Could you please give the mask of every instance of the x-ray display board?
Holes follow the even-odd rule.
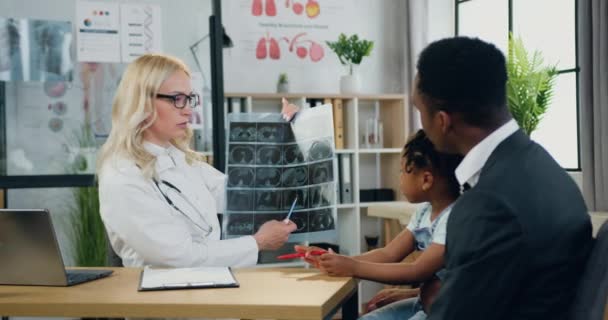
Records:
[[[336,206],[337,166],[334,147],[333,124],[331,104],[299,111],[293,123],[284,122],[280,114],[253,113],[245,114],[232,114],[228,115],[227,136],[227,181],[226,212],[223,225],[224,238],[255,234],[262,224],[270,220],[281,220],[285,219],[295,199],[297,199],[291,219],[298,227],[288,240],[293,242],[302,241],[333,241],[337,238],[336,225]]]

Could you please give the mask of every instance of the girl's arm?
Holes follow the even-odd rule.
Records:
[[[385,247],[370,251],[358,256],[349,257],[349,259],[366,262],[385,263],[390,263],[399,262],[414,251],[414,238],[412,233],[406,228]],[[298,252],[307,254],[303,259],[316,268],[323,270],[320,265],[320,256],[315,256],[306,253],[316,250],[323,250],[320,248],[295,245],[294,249]],[[342,272],[352,273],[354,270],[342,270]]]
[[[424,281],[428,279],[444,265],[444,254],[445,246],[439,244],[433,243],[421,254],[415,262],[411,263],[380,263],[361,261],[344,256],[333,254],[325,254],[319,257],[319,264],[330,276],[353,276],[363,279],[392,284],[401,284]]]

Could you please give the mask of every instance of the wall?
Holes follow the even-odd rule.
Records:
[[[355,33],[362,37],[374,41],[374,48],[370,57],[365,57],[359,68],[359,73],[362,80],[362,92],[371,93],[403,93],[403,48],[405,36],[403,32],[401,20],[406,16],[400,4],[401,0],[352,0],[351,16],[346,17],[349,25],[341,27],[347,35]],[[310,92],[335,93],[339,91],[339,82],[340,76],[346,74],[346,69],[340,65],[336,55],[324,43],[326,59],[332,63],[301,66],[281,67],[274,61],[262,61],[250,66],[244,66],[232,49],[224,49],[224,86],[226,92],[275,92],[279,73],[286,72],[290,77],[290,92]],[[223,20],[228,34],[237,27],[239,20],[223,9]]]
[[[366,57],[359,69],[364,85],[362,91],[372,93],[400,93],[405,91],[403,82],[405,33],[404,6],[401,0],[353,0],[352,15],[348,18],[352,24],[347,28],[352,32],[375,41],[375,47],[371,57]],[[165,0],[145,1],[135,0],[128,3],[155,3],[161,5],[163,17],[163,46],[165,51],[182,59],[194,70],[195,65],[188,47],[208,33],[208,17],[211,11],[210,1],[187,0],[173,1]],[[65,216],[70,195],[70,189],[55,189],[35,190],[10,190],[7,199],[11,207],[48,207],[56,218],[57,232],[64,255],[68,264],[72,262],[68,235],[69,221]],[[224,50],[225,91],[274,92],[278,73],[284,71],[260,65],[245,74],[240,63],[231,58],[231,50]],[[0,11],[3,17],[9,17],[72,21],[75,17],[75,0],[36,1],[32,0],[11,0],[0,2]],[[334,53],[328,50],[326,54],[329,61],[334,61],[326,68],[305,70],[305,72],[290,72],[291,92],[338,92],[339,78],[345,71],[338,61]],[[448,35],[453,25],[453,15],[450,10],[452,0],[429,0],[428,34],[430,38],[437,38]],[[209,41],[202,41],[199,51],[199,58],[208,81],[210,76],[209,59]],[[8,109],[16,112],[20,103],[14,99],[12,105],[9,101]],[[230,12],[224,10],[223,17],[225,21],[230,21]],[[72,115],[75,124],[85,115]],[[78,94],[71,104],[76,105],[82,100]],[[228,35],[235,25],[225,24]],[[17,136],[13,145],[23,145]],[[78,82],[78,74],[74,74],[75,82]],[[72,112],[78,112],[78,108],[71,108]],[[49,144],[58,141],[43,141]],[[7,114],[7,118],[11,119],[11,114]],[[115,0],[111,2],[126,2]]]
[[[82,85],[77,66],[71,88],[60,100],[68,105],[63,130],[57,133],[46,130],[49,114],[47,104],[52,101],[42,93],[42,83],[7,82],[7,129],[8,159],[18,148],[25,152],[25,158],[29,158],[34,165],[32,172],[22,171],[8,163],[9,174],[23,174],[64,173],[68,157],[61,149],[73,128],[78,128],[84,121],[84,109],[82,105]],[[208,33],[208,17],[211,12],[211,1],[189,0],[170,1],[166,0],[133,0],[127,1],[107,0],[104,2],[134,3],[149,3],[161,5],[162,14],[162,36],[164,52],[174,55],[183,60],[195,71],[195,66],[189,46]],[[31,189],[9,190],[7,196],[8,205],[12,208],[46,208],[50,209],[63,257],[67,265],[73,264],[70,230],[71,223],[68,214],[72,201],[71,188],[54,188],[50,189]],[[76,0],[58,0],[48,1],[26,0],[5,0],[0,2],[0,16],[5,17],[68,21],[74,21],[76,8]],[[208,68],[209,47],[203,44],[199,49],[201,63]],[[40,123],[41,129],[33,126],[18,127],[16,123],[26,118],[29,124]],[[110,104],[113,96],[112,91],[103,100],[105,104]],[[27,114],[18,115],[20,111],[28,110]],[[33,96],[27,92],[34,92],[38,95]]]

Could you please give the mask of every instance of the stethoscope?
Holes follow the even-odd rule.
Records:
[[[195,225],[205,233],[205,237],[209,235],[213,231],[213,227],[208,222],[204,215],[185,197],[179,188],[172,184],[164,180],[159,181],[163,184],[176,191],[183,200],[191,206],[199,215],[202,219],[210,228],[203,228],[200,224],[196,223],[193,219],[176,206],[170,198],[164,193],[160,187],[159,182],[154,178],[152,179],[161,194],[169,205],[173,208],[191,221]]]

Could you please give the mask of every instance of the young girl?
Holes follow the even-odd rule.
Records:
[[[419,130],[408,141],[404,147],[401,164],[400,189],[410,203],[423,203],[412,217],[407,227],[393,240],[383,248],[373,250],[358,256],[350,257],[336,254],[331,251],[320,256],[312,256],[308,252],[314,248],[308,247],[296,246],[297,252],[307,252],[306,261],[332,276],[351,276],[363,279],[392,284],[407,284],[423,282],[420,290],[392,290],[381,292],[369,302],[368,309],[374,309],[379,306],[386,305],[365,315],[362,319],[425,319],[432,301],[440,286],[441,272],[444,265],[444,251],[447,221],[452,205],[460,193],[459,185],[453,172],[463,158],[461,156],[438,153],[423,131]],[[414,263],[401,263],[404,258],[415,250],[423,251]]]

